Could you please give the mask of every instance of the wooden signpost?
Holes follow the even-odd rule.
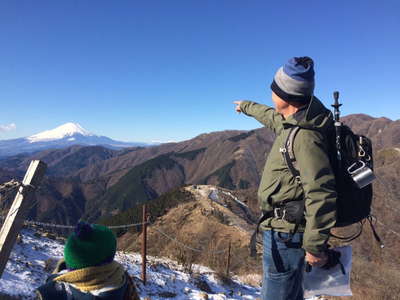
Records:
[[[43,177],[47,167],[46,164],[39,160],[35,160],[31,162],[23,180],[22,185],[18,188],[18,192],[4,222],[0,232],[0,279],[2,275],[17,237],[22,227],[30,208],[35,190],[39,185]]]

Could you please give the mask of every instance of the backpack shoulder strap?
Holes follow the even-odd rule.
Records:
[[[286,163],[288,167],[289,170],[299,183],[301,183],[300,178],[300,173],[296,165],[296,160],[293,148],[294,148],[294,141],[295,137],[300,129],[299,125],[291,128],[287,138],[282,152]]]

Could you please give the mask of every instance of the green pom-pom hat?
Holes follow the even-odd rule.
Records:
[[[112,231],[108,228],[104,226],[95,224],[90,224],[83,222],[79,222],[76,227],[73,234],[70,235],[66,243],[64,250],[64,258],[68,269],[80,269],[105,264],[113,261],[116,251],[116,239]]]

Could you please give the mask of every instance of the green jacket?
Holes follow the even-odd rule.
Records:
[[[262,211],[272,211],[274,206],[285,200],[300,200],[305,199],[305,213],[306,225],[299,228],[299,232],[304,232],[303,241],[303,248],[310,253],[317,254],[325,250],[330,230],[336,223],[336,196],[334,175],[330,165],[325,137],[327,130],[333,128],[333,121],[331,113],[315,96],[309,107],[300,110],[286,119],[272,108],[267,106],[248,101],[243,101],[240,106],[241,110],[247,115],[253,117],[276,133],[276,138],[266,161],[258,192],[258,197]],[[301,128],[296,135],[293,148],[301,178],[301,187],[297,182],[288,168],[280,149],[284,147],[289,131],[294,125]],[[277,231],[286,232],[293,231],[295,225],[278,218],[269,218],[260,225],[263,230],[273,229]]]

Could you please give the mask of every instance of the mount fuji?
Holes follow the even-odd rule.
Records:
[[[44,131],[28,137],[8,140],[0,140],[0,157],[2,157],[24,153],[30,153],[52,148],[62,148],[74,145],[80,145],[89,146],[100,145],[108,148],[117,149],[126,147],[145,146],[150,146],[148,144],[137,142],[125,142],[117,141],[107,137],[96,135],[88,131],[78,124],[76,123],[67,123],[53,129]]]

